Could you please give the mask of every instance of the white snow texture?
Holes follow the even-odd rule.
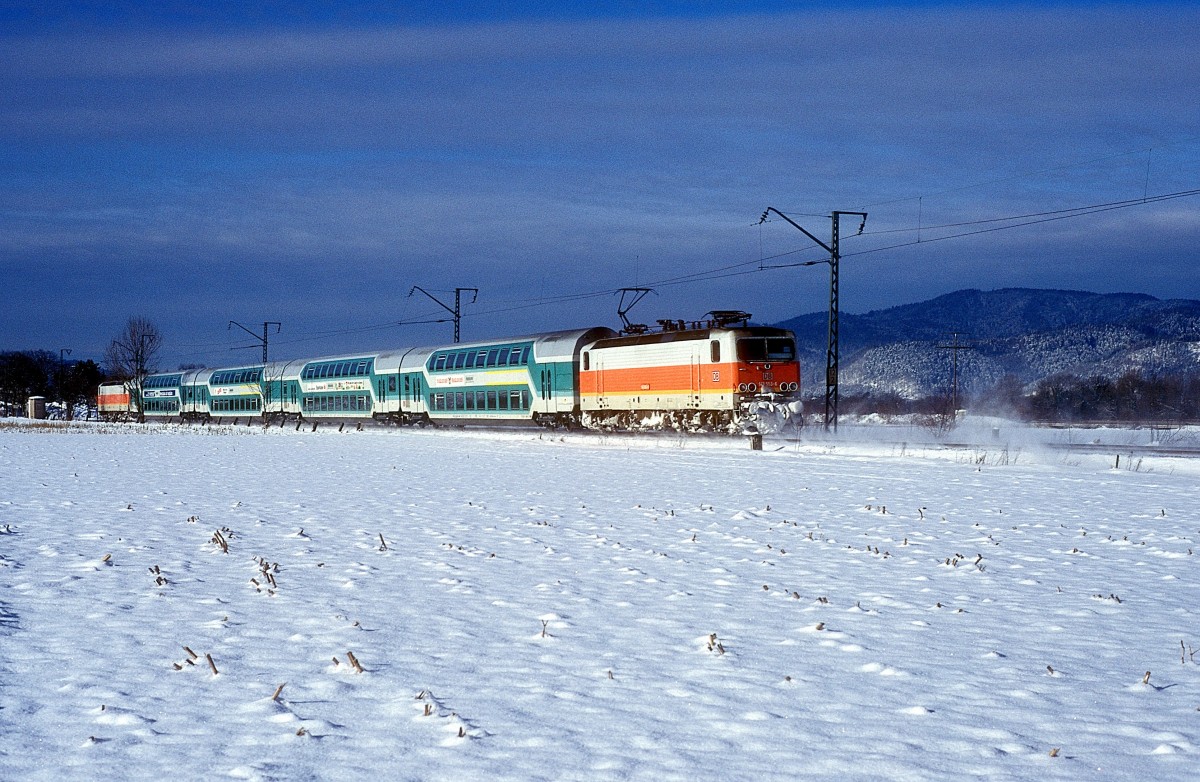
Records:
[[[428,431],[301,432],[280,429],[77,426],[58,430],[0,429],[0,779],[495,779],[1180,780],[1200,778],[1200,648],[1196,461],[1165,458],[1145,463],[1045,452],[771,440],[757,453],[742,440]]]

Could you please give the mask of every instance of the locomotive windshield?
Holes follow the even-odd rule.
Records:
[[[783,362],[795,360],[795,345],[793,339],[786,337],[746,337],[737,340],[737,352],[739,361]]]

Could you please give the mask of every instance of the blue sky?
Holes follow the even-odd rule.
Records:
[[[96,4],[0,4],[0,297],[0,349],[72,348],[74,357],[96,357],[130,315],[150,316],[167,335],[164,364],[253,361],[245,334],[227,323],[283,322],[271,353],[281,358],[450,341],[450,323],[420,323],[446,314],[411,288],[416,284],[450,301],[454,286],[480,288],[479,300],[464,309],[464,339],[618,322],[616,288],[652,285],[634,319],[695,318],[712,309],[745,309],[766,323],[826,308],[827,266],[766,268],[821,258],[821,251],[783,220],[758,221],[769,205],[828,238],[830,210],[868,211],[865,235],[843,240],[842,310],[864,312],[966,288],[1039,287],[1142,292],[1165,298],[1199,298],[1200,196],[1155,198],[1200,189],[1200,10],[1191,4],[727,3],[441,3],[275,4],[269,14],[236,3]],[[1121,206],[1085,214],[1064,211],[1101,204]],[[1043,217],[996,223],[979,221],[1035,214]]]

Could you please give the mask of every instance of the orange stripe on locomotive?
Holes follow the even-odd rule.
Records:
[[[127,412],[130,408],[130,395],[126,391],[125,393],[102,393],[97,395],[98,410],[101,412]]]

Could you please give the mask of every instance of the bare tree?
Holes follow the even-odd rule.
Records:
[[[125,327],[110,343],[105,354],[105,363],[109,373],[117,379],[126,381],[129,385],[131,401],[139,421],[143,421],[142,390],[145,377],[156,370],[155,363],[163,341],[161,333],[152,321],[144,317],[130,317]]]

